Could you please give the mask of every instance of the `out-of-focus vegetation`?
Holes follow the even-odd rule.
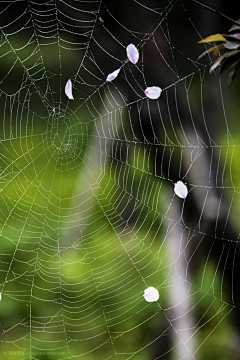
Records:
[[[39,96],[32,82],[34,74],[25,80],[22,64],[18,63],[3,83],[0,109],[2,124],[0,129],[1,179],[0,207],[1,243],[0,257],[1,285],[5,282],[0,307],[1,339],[0,353],[4,360],[30,358],[29,351],[31,345],[33,358],[54,360],[80,356],[87,360],[114,358],[114,354],[118,352],[118,360],[131,359],[142,360],[154,358],[157,345],[156,338],[166,338],[171,345],[170,335],[174,332],[167,321],[170,311],[168,300],[174,266],[170,263],[164,225],[168,223],[169,187],[164,178],[154,176],[153,168],[159,164],[150,160],[151,144],[132,142],[128,148],[128,155],[120,162],[110,158],[102,164],[99,160],[99,140],[92,114],[84,106],[77,110],[76,102],[68,105],[63,93],[64,85],[69,76],[71,67],[62,65],[65,73],[59,77],[57,72],[47,76],[55,98],[56,107],[45,101],[44,92]],[[232,304],[223,302],[222,274],[217,271],[217,262],[203,258],[194,278],[190,295],[196,333],[194,339],[199,359],[235,359],[235,353],[231,346],[233,336],[231,313]],[[145,286],[143,279],[160,290],[160,303],[146,303],[142,296]],[[226,166],[231,168],[234,185],[238,180],[238,146],[233,157],[228,158]],[[53,71],[58,54],[58,47],[44,56],[47,66]],[[3,74],[7,73],[14,58],[0,63]],[[165,151],[178,158],[180,154],[172,144]],[[13,94],[22,87],[19,97],[14,98],[15,106],[6,94]],[[14,37],[13,48],[18,48],[22,39]],[[123,111],[122,122],[128,125],[128,113]],[[61,63],[66,65],[68,56],[62,52]],[[191,103],[197,102],[199,94],[196,89],[196,99],[190,93]],[[101,112],[101,101],[95,100],[96,110]],[[169,122],[165,128],[167,135],[173,131]],[[47,90],[44,76],[40,88]],[[238,115],[238,101],[232,105]],[[76,68],[77,56],[73,56],[72,63]],[[168,352],[164,358],[175,360]],[[131,117],[132,124],[139,119]],[[2,53],[13,50],[3,48]],[[23,59],[28,56],[21,50]],[[236,133],[235,143],[240,142]],[[75,98],[82,95],[80,90]],[[240,201],[234,203],[239,208]]]
[[[228,34],[217,34],[209,36],[198,43],[223,42],[219,45],[216,45],[205,51],[197,58],[199,59],[212,51],[216,57],[222,49],[228,50],[221,54],[218,58],[213,64],[210,68],[209,72],[212,73],[219,65],[220,69],[220,74],[224,73],[225,71],[230,70],[228,78],[228,87],[230,88],[235,77],[237,72],[240,60],[240,49],[239,51],[240,43],[240,33],[235,31],[240,31],[240,26],[234,24],[230,29]]]
[[[165,314],[168,303],[169,271],[168,255],[164,244],[158,256],[159,244],[163,239],[160,232],[157,241],[148,249],[156,235],[160,220],[155,211],[166,212],[162,203],[156,203],[157,196],[148,189],[157,189],[162,186],[156,178],[148,175],[145,149],[139,145],[130,149],[131,154],[129,164],[121,164],[123,173],[128,171],[126,189],[136,189],[139,205],[138,218],[133,220],[134,230],[129,223],[129,230],[124,237],[120,235],[124,225],[120,215],[128,199],[121,199],[124,177],[119,176],[119,172],[106,166],[106,171],[94,192],[94,200],[81,238],[71,238],[67,214],[72,195],[69,185],[69,178],[74,189],[79,178],[79,171],[75,169],[60,172],[57,166],[47,165],[48,160],[45,156],[44,146],[35,148],[31,153],[32,165],[35,173],[43,175],[34,179],[33,173],[24,162],[20,165],[26,169],[6,178],[1,203],[2,215],[6,220],[1,238],[1,247],[5,254],[5,263],[1,262],[2,275],[10,268],[10,272],[0,308],[1,324],[6,333],[2,335],[1,351],[9,354],[5,359],[22,358],[23,352],[18,349],[28,349],[30,330],[33,344],[33,354],[39,352],[39,359],[59,359],[65,356],[54,355],[55,341],[59,341],[59,348],[66,356],[67,342],[72,354],[82,353],[86,359],[105,359],[112,355],[112,345],[108,340],[110,335],[114,342],[115,351],[127,353],[147,347],[134,357],[139,360],[151,357],[151,348],[149,344],[154,333],[158,332],[159,325],[166,322]],[[196,316],[198,327],[203,326],[199,333],[197,346],[201,344],[217,325],[216,335],[210,336],[211,347],[207,344],[202,346],[204,356],[211,356],[226,359],[229,355],[216,345],[230,342],[231,332],[228,320],[221,321],[231,308],[221,302],[220,278],[215,273],[216,264],[207,265],[203,262],[199,277],[193,287],[192,304],[200,302]],[[160,291],[160,303],[164,310],[162,314],[157,304],[147,304],[142,297],[144,287],[141,276],[148,280],[150,284],[162,284]],[[13,146],[19,157],[26,155],[19,139]],[[11,151],[12,145],[10,141],[4,151]],[[127,355],[121,355],[119,359],[125,359]],[[14,205],[6,207],[7,201]],[[214,322],[208,323],[213,316]],[[209,299],[212,304],[209,308]]]
[[[105,359],[112,354],[113,349],[108,339],[110,335],[114,340],[115,352],[129,353],[147,347],[134,357],[139,360],[151,357],[151,340],[161,324],[166,325],[165,308],[168,304],[169,272],[168,254],[164,244],[158,256],[159,245],[163,239],[157,229],[161,220],[157,215],[157,211],[164,214],[165,206],[157,201],[156,192],[163,184],[147,173],[146,149],[140,145],[130,148],[130,160],[128,164],[121,164],[121,172],[107,166],[99,184],[93,190],[93,203],[81,237],[72,237],[68,222],[69,218],[68,210],[73,199],[72,189],[79,187],[79,167],[60,172],[62,165],[55,160],[51,163],[46,155],[45,146],[40,136],[33,137],[36,145],[25,149],[22,144],[24,137],[22,133],[22,139],[14,140],[14,149],[21,160],[15,164],[18,170],[7,175],[3,185],[4,191],[1,200],[1,209],[2,217],[5,221],[1,238],[1,247],[5,255],[5,263],[1,262],[2,275],[10,268],[10,272],[0,308],[2,328],[8,330],[2,337],[1,351],[11,355],[3,357],[10,360],[14,351],[14,359],[23,358],[19,349],[28,349],[30,329],[33,345],[33,353],[40,353],[39,359],[57,359],[62,358],[53,351],[56,346],[55,340],[59,342],[59,349],[66,355],[67,343],[72,354],[82,353],[86,359]],[[193,288],[192,304],[198,304],[196,313],[197,327],[203,326],[199,332],[197,345],[202,346],[203,356],[225,359],[230,358],[232,351],[226,349],[232,335],[227,315],[231,308],[221,302],[220,278],[215,273],[216,264],[207,264],[204,260]],[[131,201],[138,199],[138,214],[130,222],[128,232],[122,238],[121,233],[124,226],[121,215],[128,199],[120,196],[123,188],[136,191]],[[160,302],[165,312],[161,312],[157,304],[146,304],[142,296],[144,288],[141,276],[145,278],[152,284],[163,284],[160,288]],[[11,141],[4,148],[6,154],[10,153],[13,145]],[[39,133],[44,130],[36,126],[33,130]],[[217,344],[226,344],[224,352]],[[156,235],[158,239],[148,249]],[[210,333],[209,341],[201,345]],[[125,359],[127,355],[121,355],[118,359]],[[128,171],[128,177],[120,176]],[[77,340],[68,343],[70,337]],[[87,171],[82,164],[81,172]],[[30,157],[31,161],[25,160],[26,155]],[[212,333],[217,325],[216,335]],[[212,291],[212,283],[217,287]],[[57,314],[52,319],[50,314]],[[31,319],[28,313],[31,308]],[[49,355],[43,352],[49,350]],[[212,316],[215,320],[210,323]]]

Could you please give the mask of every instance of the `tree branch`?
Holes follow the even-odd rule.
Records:
[[[240,26],[240,22],[237,21],[232,19],[218,11],[207,6],[201,3],[196,0],[189,0],[191,1],[198,4],[199,5],[205,8],[210,11],[211,11],[223,17],[237,25]]]

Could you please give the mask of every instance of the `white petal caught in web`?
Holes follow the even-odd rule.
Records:
[[[136,47],[136,46],[131,43],[131,44],[128,45],[126,49],[128,59],[134,64],[136,64],[138,61],[139,57],[139,53]]]
[[[72,100],[74,100],[74,98],[72,92],[72,83],[70,79],[69,79],[66,84],[65,87],[65,93],[68,98]]]
[[[175,194],[181,198],[185,198],[184,199],[187,197],[188,191],[187,187],[182,181],[178,181],[174,186],[174,190]]]
[[[118,75],[121,69],[120,68],[111,73],[107,76],[106,81],[110,82],[114,80]]]
[[[152,286],[148,287],[148,288],[144,290],[144,294],[143,295],[144,299],[148,302],[154,302],[158,300],[159,298],[159,293],[157,289]]]
[[[161,88],[156,86],[154,86],[146,88],[144,92],[147,97],[151,99],[158,99],[160,97],[162,90]]]

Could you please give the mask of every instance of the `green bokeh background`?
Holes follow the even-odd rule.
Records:
[[[0,262],[2,293],[0,308],[1,335],[0,352],[2,359],[62,359],[74,357],[88,360],[101,359],[113,359],[116,351],[118,360],[131,358],[138,360],[153,359],[158,344],[157,339],[164,338],[170,312],[168,301],[172,267],[166,243],[165,224],[170,220],[165,217],[172,188],[166,179],[155,176],[149,157],[152,145],[129,141],[128,156],[119,163],[112,158],[106,157],[99,144],[104,137],[97,135],[106,114],[100,97],[105,93],[106,86],[94,95],[91,87],[79,85],[79,78],[75,76],[74,94],[77,100],[69,103],[64,94],[64,87],[67,79],[74,75],[83,55],[83,50],[73,51],[61,50],[61,67],[57,42],[46,50],[42,45],[42,57],[37,53],[26,60],[30,54],[34,54],[34,44],[27,44],[32,34],[32,28],[24,33],[4,37],[2,32],[0,53],[1,81],[0,115],[1,119],[0,136],[0,227]],[[235,336],[231,315],[232,306],[222,301],[221,274],[216,271],[217,265],[203,257],[189,294],[193,306],[196,325],[195,348],[199,346],[198,359],[237,359],[238,353],[230,346]],[[226,159],[226,192],[229,202],[234,198],[232,209],[234,224],[238,230],[239,196],[238,184],[239,174],[239,85],[234,83],[230,94],[224,89],[225,78],[223,78],[224,103],[226,107],[227,122],[234,139],[226,143],[226,132],[219,132],[218,141],[223,159]],[[145,286],[144,280],[159,289],[160,299],[158,303],[146,303],[142,296]],[[191,104],[199,104],[199,91],[201,83],[198,77],[192,81]],[[125,126],[129,125],[129,115],[125,106],[120,117]],[[90,94],[96,109],[89,112],[89,104],[83,101]],[[40,80],[40,75],[35,72],[36,68],[42,69],[41,62],[43,58],[46,71]],[[171,351],[165,354],[164,359],[175,360]],[[171,125],[166,123],[166,131],[171,138]],[[173,159],[179,155],[177,148],[173,146]],[[206,83],[211,81],[210,76],[205,73]],[[67,41],[73,41],[74,37],[68,34]],[[104,74],[97,82],[104,83]],[[138,117],[132,117],[131,122],[138,121]],[[100,33],[103,29],[97,24]],[[32,358],[29,353],[31,347]]]

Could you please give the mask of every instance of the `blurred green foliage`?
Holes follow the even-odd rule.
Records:
[[[44,143],[26,149],[22,145],[24,137],[14,140],[14,150],[21,160],[15,166],[21,170],[10,173],[6,176],[1,199],[2,234],[1,239],[1,264],[2,278],[7,276],[8,281],[4,290],[0,308],[1,324],[6,333],[2,335],[2,351],[11,355],[3,357],[10,360],[13,356],[11,352],[29,348],[29,335],[31,334],[33,349],[38,349],[42,359],[61,359],[54,351],[57,342],[60,350],[66,355],[67,348],[75,355],[82,353],[86,359],[105,359],[112,356],[114,343],[114,351],[124,353],[117,358],[125,360],[126,354],[137,353],[133,358],[140,360],[151,357],[151,339],[161,323],[166,323],[165,315],[160,310],[157,304],[146,303],[142,296],[144,288],[143,278],[153,285],[161,284],[159,302],[163,309],[167,306],[169,263],[167,251],[164,245],[158,253],[162,240],[162,234],[157,232],[161,220],[157,214],[165,211],[164,207],[156,194],[164,184],[148,173],[147,149],[139,145],[133,145],[130,149],[129,164],[121,164],[122,177],[117,163],[114,167],[107,167],[98,184],[92,189],[93,205],[89,212],[87,222],[81,234],[71,236],[71,227],[68,213],[73,195],[72,191],[79,179],[79,167],[66,171],[60,171],[61,165],[57,162],[48,164]],[[196,319],[199,318],[198,343],[201,347],[202,358],[207,357],[226,359],[231,356],[216,345],[230,342],[231,332],[227,314],[231,308],[221,302],[220,279],[215,272],[216,264],[207,264],[203,263],[204,271],[199,268],[199,279],[195,282],[192,304],[196,304]],[[122,216],[130,199],[122,197],[123,189],[131,198],[137,208],[132,221],[127,228]],[[13,142],[9,141],[5,148],[6,153],[11,152]],[[15,353],[14,358],[23,358]],[[31,155],[31,162],[25,158]],[[33,139],[38,142],[39,135]],[[81,172],[87,171],[82,166]],[[215,291],[211,291],[214,283]]]
[[[13,36],[9,44],[1,48],[1,55],[10,54],[1,58],[1,69],[3,74],[8,75],[1,85],[1,93],[0,165],[1,169],[0,188],[0,207],[1,245],[0,258],[1,284],[5,283],[0,304],[1,342],[0,349],[3,360],[30,358],[29,349],[31,345],[34,358],[51,360],[83,355],[86,360],[114,358],[114,354],[118,352],[118,360],[129,358],[142,360],[154,358],[154,349],[158,344],[156,338],[165,338],[165,330],[168,325],[167,317],[170,311],[168,301],[172,270],[163,225],[166,219],[166,208],[168,187],[162,179],[154,176],[150,158],[151,146],[132,142],[128,149],[127,161],[106,160],[102,168],[99,159],[98,139],[92,113],[83,105],[79,110],[75,102],[68,105],[63,93],[65,81],[75,73],[82,55],[82,49],[71,52],[71,66],[67,65],[70,54],[64,49],[60,55],[65,73],[60,76],[55,64],[59,62],[59,50],[57,44],[43,54],[45,65],[49,70],[47,80],[43,77],[35,86],[36,76],[30,70],[27,78],[22,67],[23,61],[34,49],[32,43],[23,50],[16,50],[20,60],[13,67],[13,71],[9,71],[17,59],[12,50],[22,47],[32,35],[26,31],[26,38]],[[232,306],[222,302],[221,274],[216,272],[217,264],[204,258],[191,288],[191,303],[194,308],[196,339],[195,348],[199,346],[198,359],[234,359],[235,354],[231,348],[233,333],[230,315]],[[159,303],[146,303],[142,296],[147,283],[159,288],[160,296]],[[239,180],[238,160],[239,150],[237,146],[234,155],[229,158],[234,184]],[[100,96],[94,100],[96,114],[100,107]],[[12,103],[8,96],[22,89]],[[25,65],[29,70],[34,63],[33,56]],[[124,112],[122,122],[128,125],[128,114]],[[238,193],[236,191],[236,213],[239,208]],[[81,99],[82,90],[77,89],[76,96]],[[196,103],[194,96],[190,93],[191,103]],[[169,352],[164,358],[174,360]],[[166,133],[173,132],[169,124]],[[196,97],[200,98],[199,89],[195,93]]]

